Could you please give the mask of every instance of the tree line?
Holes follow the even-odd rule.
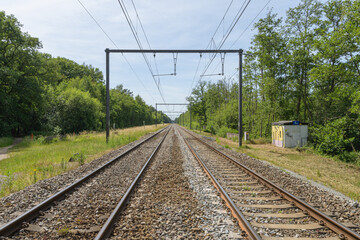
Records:
[[[60,57],[55,58],[48,54],[40,52],[42,45],[38,38],[33,37],[21,30],[22,26],[13,15],[7,15],[2,11],[0,15],[0,33],[1,37],[0,46],[0,136],[21,135],[39,132],[49,134],[78,133],[85,130],[103,130],[105,126],[105,86],[102,72],[90,65],[80,64],[68,59]],[[110,97],[111,107],[110,111],[112,127],[121,128],[147,124],[155,124],[155,108],[146,104],[142,98],[138,95],[134,97],[131,91],[120,85],[110,91]],[[158,115],[159,122],[171,122],[170,118],[161,112]]]
[[[249,132],[252,138],[271,137],[271,123],[280,120],[299,120],[310,124],[310,141],[319,152],[331,155],[337,155],[342,161],[359,161],[360,137],[360,0],[331,0],[325,3],[314,0],[302,0],[299,5],[288,10],[285,18],[280,18],[271,11],[266,16],[255,23],[254,27],[257,31],[252,40],[251,45],[244,60],[243,97],[243,130]],[[223,78],[216,83],[200,82],[188,98],[192,106],[192,111],[195,115],[193,126],[223,135],[227,132],[236,132],[238,119],[238,84],[236,80]],[[189,112],[186,112],[185,119],[189,118]]]

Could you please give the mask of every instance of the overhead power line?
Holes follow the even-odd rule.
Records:
[[[237,42],[244,34],[248,29],[254,22],[263,11],[268,5],[272,0],[269,0],[264,6],[257,14],[252,20],[249,24],[239,36],[233,43],[230,47],[230,50]],[[220,60],[214,69],[212,73],[214,73],[218,66],[219,66],[221,62]],[[237,72],[236,70],[234,74],[232,74],[232,78],[236,73]]]
[[[214,38],[217,32],[221,25],[224,21],[225,18],[229,10],[233,3],[233,0],[231,0],[226,10],[217,27],[212,37],[211,37],[209,42],[206,48],[207,50],[210,47],[212,42],[214,42]],[[197,75],[202,58],[200,57],[198,62],[194,76],[192,80],[192,83],[190,87],[188,95],[190,95],[192,89]],[[215,44],[214,45],[215,47]]]
[[[224,44],[236,25],[243,14],[247,8],[251,1],[252,0],[244,0],[243,4],[242,5],[239,9],[233,20],[223,37],[220,41],[217,48],[219,51]],[[214,40],[214,38],[217,32],[225,18],[233,2],[233,0],[231,0],[231,1],[224,15],[216,29],[206,49],[209,47]],[[208,69],[215,58],[217,54],[215,53],[211,56],[210,60],[205,66],[204,70],[200,76],[199,81],[198,79],[197,83],[200,82],[203,77]],[[200,57],[196,70],[191,86],[190,90],[188,95],[190,95],[198,70],[200,63],[201,59]]]
[[[141,20],[138,13],[137,9],[133,0],[131,0],[132,4],[133,7],[136,14],[136,16],[138,20],[144,36],[146,41],[149,48],[149,49],[153,49],[152,48],[150,44],[149,40],[146,33]],[[158,75],[159,75],[158,67],[157,62],[155,58],[154,56],[154,59],[155,67],[157,74]],[[157,85],[160,85],[160,78],[158,77],[158,80]],[[124,4],[125,10],[126,8]],[[152,74],[154,75],[153,72]],[[140,41],[140,38],[139,39]]]
[[[116,44],[105,31],[98,22],[87,9],[80,0],[77,0],[83,8],[93,20],[102,31],[106,36],[113,44],[117,49],[119,47]]]
[[[151,49],[151,47],[148,39],[144,29],[143,25],[141,21],[135,5],[133,0],[131,0],[133,6],[137,17],[139,21],[142,31],[145,37],[147,43],[150,49]]]
[[[124,0],[118,0],[118,2],[123,12],[129,26],[137,43],[137,44],[141,50],[143,50],[143,46],[142,45],[139,37],[135,28],[133,24],[130,16],[123,1]],[[154,81],[156,86],[164,103],[166,102],[162,93],[160,89],[159,85],[156,81],[154,74],[148,59],[144,52],[142,54],[144,59],[146,63]]]
[[[106,32],[99,23],[88,10],[83,3],[79,0],[77,0],[79,3],[88,14],[93,20],[96,24],[102,31],[105,35],[116,48],[120,48],[117,45]],[[127,63],[134,74],[136,78],[144,88],[148,95],[155,101],[156,101],[152,95],[148,92],[148,90],[143,83],[139,77],[134,70],[132,66],[126,57],[122,53],[122,55],[124,59]]]
[[[216,49],[221,49],[222,45],[223,46],[227,39],[230,34],[236,25],[243,14],[247,8],[251,1],[252,0],[248,0],[247,4],[246,1],[247,0],[245,0],[243,4],[237,13],[234,19],[230,25],[225,35],[220,42],[218,48]],[[217,54],[216,52],[211,58],[209,62],[206,66],[202,74],[200,75],[205,75],[206,72],[211,64],[215,58]],[[201,77],[200,77],[199,81],[203,78]],[[246,3],[246,5],[244,4]]]
[[[226,16],[233,2],[233,0],[231,0],[231,1],[223,16],[218,25],[214,33],[209,42],[208,47],[207,45],[206,50],[214,40],[214,38],[222,23],[223,23]]]
[[[269,0],[264,6],[252,20],[250,23],[239,36],[230,47],[230,48],[234,46],[236,43],[243,35],[247,30],[253,23],[262,12],[267,6],[271,1],[272,0]]]

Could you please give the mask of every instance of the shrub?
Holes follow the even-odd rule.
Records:
[[[229,128],[224,126],[220,127],[220,128],[217,133],[218,136],[226,138],[224,137],[226,137],[226,133],[238,133],[238,131],[234,129]]]
[[[350,152],[344,151],[343,153],[338,156],[338,158],[340,161],[356,163],[360,163],[360,154],[356,152]]]
[[[322,126],[318,125],[314,126],[310,128],[310,138],[314,145],[315,149],[321,153],[333,156],[338,155],[341,161],[352,162],[356,161],[358,155],[356,152],[350,153],[355,150],[359,150],[360,146],[360,125],[359,120],[355,120],[349,117],[350,116],[346,116],[339,119],[329,122]]]
[[[99,130],[101,126],[101,119],[103,119],[104,115],[101,110],[101,104],[98,99],[92,98],[88,92],[84,92],[80,90],[71,88],[61,94],[58,99],[59,103],[59,114],[60,120],[59,129],[67,133],[73,132],[78,133],[85,130]]]

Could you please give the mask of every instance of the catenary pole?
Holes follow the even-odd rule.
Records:
[[[110,119],[110,101],[109,86],[110,78],[109,80],[110,75],[109,70],[110,66],[109,65],[109,56],[110,52],[108,48],[105,50],[106,54],[106,143],[110,142],[109,141],[109,137]]]
[[[191,126],[191,119],[192,121],[191,116],[192,112],[191,111],[191,103],[190,105],[190,131],[192,129]]]
[[[238,102],[239,100],[238,113],[239,114],[238,121],[238,129],[239,147],[242,146],[242,108],[242,59],[243,51],[241,48],[239,51],[239,84],[238,93],[239,97]]]
[[[157,126],[157,103],[156,105],[156,128]]]

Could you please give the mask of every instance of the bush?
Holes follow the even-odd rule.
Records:
[[[226,133],[238,133],[238,131],[234,129],[229,128],[224,126],[223,126],[218,130],[217,134],[218,136],[226,138]]]
[[[35,141],[39,143],[40,144],[49,144],[54,143],[59,141],[59,138],[56,136],[44,136],[40,135],[35,137]]]
[[[310,128],[310,139],[314,144],[315,149],[321,153],[333,156],[338,155],[340,160],[348,162],[352,162],[356,161],[357,152],[350,153],[355,150],[358,151],[360,147],[360,127],[359,120],[355,120],[350,118],[348,115],[339,119],[329,122],[323,126],[317,125]]]
[[[63,130],[64,132],[69,133],[73,132],[78,133],[85,130],[99,130],[101,127],[101,121],[104,117],[102,110],[101,104],[98,99],[92,98],[88,92],[84,92],[80,90],[71,88],[61,94],[58,99],[59,103],[59,113],[60,121],[59,128]]]
[[[348,152],[346,151],[344,152],[338,156],[339,160],[345,162],[358,163],[356,162],[360,163],[360,154],[356,152]]]

